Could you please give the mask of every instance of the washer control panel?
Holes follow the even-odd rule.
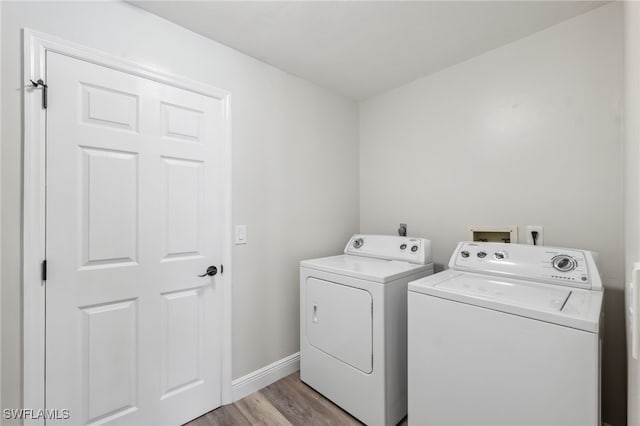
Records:
[[[513,278],[532,280],[568,286],[600,290],[602,286],[593,254],[589,251],[572,249],[502,243],[468,242],[461,242],[458,246],[449,263],[449,268],[473,272],[505,276]]]
[[[407,261],[405,262],[424,264],[432,263],[431,244],[430,240],[422,238],[416,238],[382,235],[365,235],[357,234],[352,237],[345,248],[344,253],[354,255],[390,260]]]

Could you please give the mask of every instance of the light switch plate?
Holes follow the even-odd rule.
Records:
[[[236,225],[235,230],[235,243],[236,245],[241,244],[246,244],[247,242],[246,225]]]

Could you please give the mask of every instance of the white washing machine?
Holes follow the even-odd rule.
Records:
[[[464,242],[459,244],[450,261],[448,270],[410,283],[408,294],[408,421],[410,425],[431,426],[460,425],[513,426],[517,425],[546,426],[584,426],[600,424],[600,366],[603,288],[593,254],[587,251],[513,244]]]
[[[406,310],[408,282],[433,273],[430,241],[425,239],[376,235],[353,235],[342,255],[302,261],[300,265],[301,334],[300,379],[363,422],[370,425],[395,425],[407,414],[406,385]]]

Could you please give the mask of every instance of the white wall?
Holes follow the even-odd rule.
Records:
[[[2,408],[17,408],[21,406],[21,215],[21,116],[20,87],[24,82],[21,76],[21,28],[27,27],[126,58],[160,71],[185,76],[232,92],[233,200],[233,224],[247,224],[248,245],[233,248],[233,377],[237,378],[298,351],[299,337],[298,260],[305,258],[331,254],[341,250],[345,242],[358,228],[358,132],[357,104],[126,4],[109,2],[3,2],[1,43],[2,77],[2,307]]]
[[[603,384],[604,421],[615,426],[625,425],[625,363],[623,297],[623,218],[621,106],[622,100],[622,5],[613,3],[361,103],[360,112],[360,232],[394,232],[400,222],[408,223],[409,234],[432,239],[437,270],[443,269],[457,241],[466,239],[467,225],[519,225],[521,232],[527,224],[544,225],[544,244],[591,249],[600,252],[602,263],[601,273],[606,284],[605,310],[606,314]]]
[[[298,351],[298,259],[336,253],[359,224],[362,232],[394,233],[399,222],[409,222],[409,233],[433,239],[435,259],[442,270],[456,242],[466,238],[467,224],[543,224],[546,243],[599,250],[606,284],[606,341],[604,365],[604,420],[615,426],[624,425],[623,239],[622,234],[623,192],[621,126],[622,36],[621,5],[612,4],[360,104],[360,157],[358,153],[358,107],[349,101],[123,3],[41,3],[1,1],[1,200],[2,264],[1,313],[2,407],[21,407],[21,309],[20,270],[21,182],[20,28],[28,27],[108,52],[166,72],[183,75],[233,92],[233,224],[247,224],[249,244],[233,249],[233,378],[238,377]],[[627,253],[637,252],[637,242],[627,243]],[[636,152],[637,142],[631,142],[624,154]],[[627,212],[637,215],[636,206],[627,206]]]
[[[1,348],[2,342],[2,316],[0,312],[0,405],[2,405],[2,352]],[[2,156],[0,148],[0,224],[2,223],[2,199],[1,195],[2,179],[2,164],[1,160]],[[0,243],[0,309],[2,305],[2,285],[1,287],[2,279],[2,244]],[[2,103],[0,100],[0,141],[1,143],[2,127]],[[2,9],[0,6],[0,46],[1,48],[2,32]],[[2,93],[2,68],[0,65],[0,97]],[[0,242],[2,241],[2,228],[0,225]]]
[[[625,283],[631,282],[631,272],[634,262],[640,261],[640,120],[640,3],[633,1],[625,1],[624,7],[625,64],[624,109],[624,161],[625,239]],[[640,372],[638,364],[628,359],[628,401],[636,401],[636,405],[628,404],[628,426],[640,426]],[[630,341],[630,330],[627,330],[627,346]]]

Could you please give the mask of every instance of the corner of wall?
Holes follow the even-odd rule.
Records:
[[[2,69],[0,65],[0,142],[2,139],[2,122],[3,118],[2,111]],[[4,407],[2,396],[2,375],[3,368],[2,359],[2,352],[0,349],[0,407]],[[2,193],[1,188],[2,184],[1,149],[0,152],[0,225],[2,220]],[[2,265],[2,248],[0,244],[0,308],[2,305]],[[1,47],[2,37],[2,15],[3,3],[0,1],[0,52],[4,51]],[[0,348],[2,348],[2,320],[0,314]],[[1,234],[2,227],[0,226],[0,241],[2,241]],[[2,63],[1,56],[0,58],[0,64]]]

